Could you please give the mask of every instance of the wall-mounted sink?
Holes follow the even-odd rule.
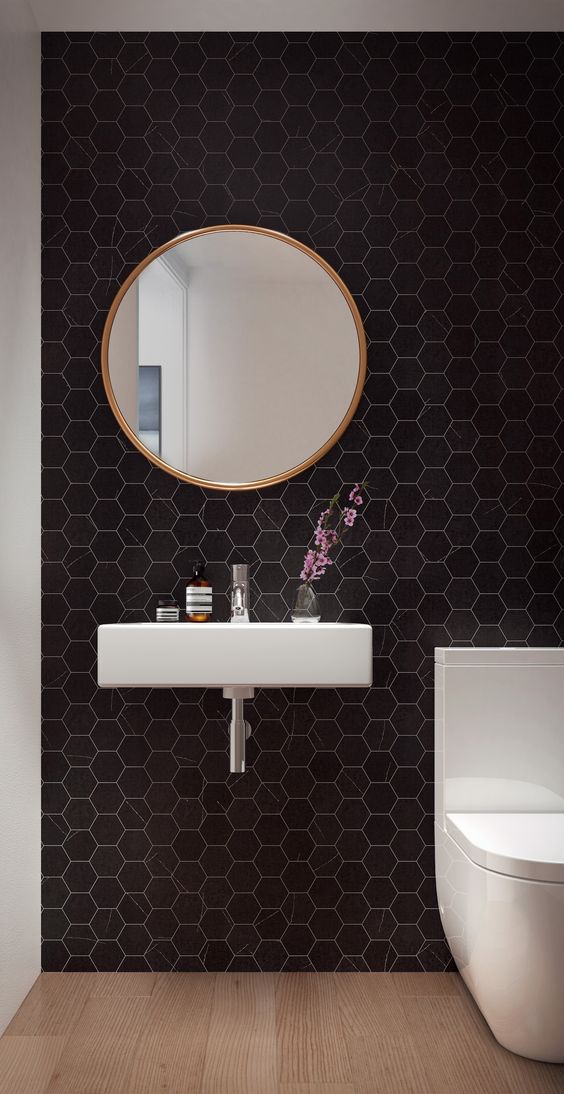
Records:
[[[244,700],[253,697],[255,687],[365,687],[372,684],[372,627],[364,624],[317,623],[312,624],[238,622],[234,623],[153,623],[105,624],[98,627],[98,682],[101,687],[220,687],[232,704],[230,731],[230,771],[245,771],[245,744],[251,730],[244,717]]]
[[[372,628],[365,624],[320,623],[308,625],[251,622],[246,624],[216,623],[197,624],[157,623],[105,624],[98,627],[98,682],[101,687],[205,687],[238,688],[269,687],[355,687],[370,686],[372,682]]]

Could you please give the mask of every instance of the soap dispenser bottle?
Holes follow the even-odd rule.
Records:
[[[194,563],[193,575],[186,587],[186,622],[205,623],[211,619],[213,590],[205,575],[206,567],[204,561],[198,561]]]

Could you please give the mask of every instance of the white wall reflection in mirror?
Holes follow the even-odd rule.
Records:
[[[138,435],[141,442],[152,452],[157,456],[161,456],[161,393],[162,383],[161,378],[162,370],[160,365],[145,365],[139,364],[138,375]]]
[[[182,237],[140,269],[110,315],[105,381],[130,432],[168,467],[186,477],[216,485],[242,485],[283,477],[322,450],[342,425],[361,393],[364,365],[364,339],[357,310],[341,282],[324,263],[286,237],[250,229],[221,229]]]

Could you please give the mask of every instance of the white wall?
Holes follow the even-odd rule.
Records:
[[[562,0],[504,0],[451,0],[284,0],[204,0],[162,0],[157,4],[152,0],[97,0],[96,5],[90,0],[31,0],[40,28],[47,30],[76,31],[157,31],[173,29],[177,31],[352,31],[468,31],[472,30],[531,31],[562,31],[564,27]]]
[[[116,313],[112,327],[109,351],[110,379],[115,397],[122,414],[132,429],[136,430],[138,419],[138,285],[136,281],[125,294]]]
[[[138,281],[139,319],[138,349],[140,366],[161,365],[161,438],[162,442],[161,453],[163,460],[172,466],[181,469],[185,464],[185,291],[179,280],[162,258],[151,263],[142,273]]]
[[[40,41],[25,0],[2,0],[0,9],[0,526],[0,1030],[4,1029],[40,971],[40,349],[40,284],[39,280],[40,212]]]
[[[188,291],[188,465],[191,475],[224,483],[265,479],[298,465],[323,446],[340,424],[352,399],[358,377],[359,347],[355,325],[349,309],[335,283],[320,270],[319,282],[257,282],[223,278],[214,270],[191,270]]]

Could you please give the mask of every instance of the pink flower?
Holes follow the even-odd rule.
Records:
[[[304,581],[312,580],[315,567],[315,554],[312,550],[308,550],[305,557],[304,564],[300,577]]]
[[[317,525],[315,536],[315,544],[326,552],[334,545],[337,539],[337,532],[333,529],[324,529]]]
[[[352,527],[358,515],[358,506],[362,505],[364,500],[360,492],[366,484],[356,483],[349,495],[349,505],[341,508],[339,504],[340,493],[335,495],[328,506],[320,515],[315,528],[314,537],[314,546],[307,551],[300,576],[302,581],[309,582],[317,580],[325,574],[327,567],[333,564],[333,560],[328,556],[334,547],[342,542],[342,536],[346,527]]]

